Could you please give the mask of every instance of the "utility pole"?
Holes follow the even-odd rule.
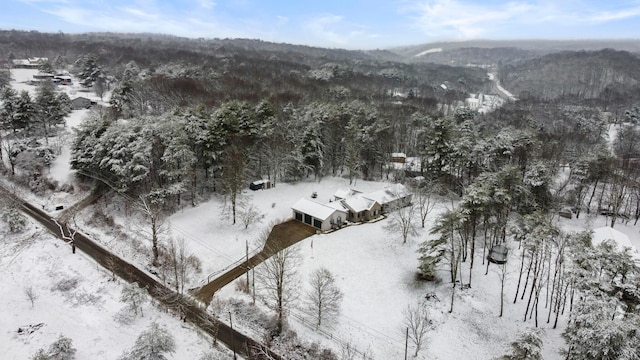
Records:
[[[408,335],[409,329],[407,326],[406,330],[405,343],[405,349],[404,360],[407,360],[408,352]]]
[[[235,337],[233,333],[233,331],[232,316],[231,311],[229,311],[229,313],[230,325],[232,334],[231,343],[232,341],[233,359],[236,360],[237,360],[236,350],[235,345]]]
[[[249,254],[248,240],[245,240],[246,248],[246,267],[247,271],[246,274],[246,278],[247,286],[250,286],[249,271],[249,261],[248,263],[249,258],[248,254]]]

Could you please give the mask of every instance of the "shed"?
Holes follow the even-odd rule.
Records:
[[[75,110],[86,109],[92,107],[90,106],[96,103],[87,98],[83,97],[77,97],[71,100],[72,108]]]
[[[270,180],[266,179],[254,181],[248,185],[251,190],[269,189],[271,188],[271,184]]]
[[[294,219],[324,231],[341,226],[347,220],[347,210],[342,210],[336,206],[331,206],[323,204],[304,198],[302,198],[292,206],[293,214]]]
[[[498,264],[502,264],[506,263],[508,255],[508,249],[506,245],[504,244],[497,244],[499,245],[495,245],[491,248],[487,257],[489,261]]]
[[[391,157],[390,161],[394,163],[405,163],[406,161],[406,157],[407,157],[405,153],[398,152],[396,153],[391,153]]]

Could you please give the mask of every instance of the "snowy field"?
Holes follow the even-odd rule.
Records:
[[[199,336],[197,331],[188,324],[182,323],[175,316],[162,312],[148,301],[143,307],[143,316],[132,317],[126,309],[126,305],[119,300],[124,282],[120,280],[111,281],[111,275],[82,253],[71,254],[71,248],[30,222],[27,230],[21,234],[8,234],[2,224],[0,231],[2,245],[0,249],[0,286],[2,293],[0,305],[0,347],[3,359],[29,359],[41,348],[48,348],[61,334],[71,339],[77,351],[75,359],[115,359],[133,346],[139,334],[147,329],[153,321],[169,330],[176,342],[176,351],[169,359],[198,359],[203,353],[213,351],[208,338]],[[40,328],[32,333],[19,334],[17,329],[42,324]],[[28,288],[32,289],[36,297],[32,305],[24,291]],[[220,358],[231,356],[220,354]]]
[[[11,79],[10,86],[19,93],[24,90],[28,91],[33,100],[37,94],[37,87],[31,83],[34,80],[33,75],[37,74],[39,71],[35,69],[11,69]],[[105,94],[102,99],[94,93],[89,91],[81,86],[76,79],[73,79],[73,85],[60,85],[55,88],[61,91],[65,91],[71,100],[77,97],[84,97],[97,102],[108,102],[108,93]]]
[[[488,359],[505,353],[507,344],[513,340],[518,332],[533,325],[533,321],[523,322],[525,301],[513,302],[519,263],[513,260],[508,263],[505,296],[505,315],[499,318],[499,271],[495,265],[490,267],[488,275],[484,275],[486,269],[482,264],[481,255],[477,255],[473,277],[473,287],[457,293],[453,314],[448,313],[450,287],[448,283],[435,284],[415,281],[418,244],[428,237],[428,228],[437,214],[443,210],[442,206],[432,212],[425,229],[412,241],[403,245],[400,239],[387,233],[383,227],[389,220],[384,220],[371,224],[354,225],[330,234],[316,235],[297,244],[302,260],[299,276],[301,283],[306,287],[311,271],[321,266],[328,268],[336,277],[337,284],[344,293],[341,318],[333,327],[322,329],[322,334],[306,327],[312,320],[304,313],[304,305],[301,301],[290,317],[295,329],[309,339],[322,342],[338,352],[343,344],[348,343],[378,359],[400,358],[404,355],[403,310],[407,305],[423,302],[427,293],[435,293],[440,300],[428,302],[438,326],[428,335],[427,349],[419,354],[422,359]],[[229,220],[217,219],[221,206],[220,201],[215,199],[194,208],[188,208],[170,218],[173,228],[188,229],[189,239],[199,239],[190,245],[211,270],[222,266],[224,259],[214,253],[221,251],[227,259],[243,259],[245,240],[252,244],[264,226],[250,226],[247,231],[240,225],[230,225]],[[251,201],[267,218],[263,225],[274,219],[290,217],[290,206],[301,197],[309,197],[312,192],[318,192],[318,201],[327,201],[337,189],[349,187],[346,178],[325,178],[320,183],[308,181],[297,184],[279,184],[276,188],[246,193],[247,201]],[[554,330],[546,323],[546,312],[539,317],[545,332],[545,359],[561,359],[559,352],[565,345],[560,335],[566,318],[561,318],[559,328]],[[569,231],[577,231],[605,226],[607,221],[603,216],[576,220],[559,219],[559,225]],[[640,239],[637,228],[618,223],[616,229],[626,234],[633,245],[640,249]],[[220,298],[250,298],[236,291],[236,286],[232,283],[216,295]],[[366,192],[385,187],[386,183],[358,181],[353,187]],[[468,278],[468,263],[462,265],[463,279]],[[211,246],[211,258],[203,256]],[[208,245],[200,248],[202,240]],[[512,259],[518,258],[514,251]]]

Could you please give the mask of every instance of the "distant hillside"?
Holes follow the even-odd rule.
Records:
[[[630,93],[640,88],[640,58],[628,52],[608,49],[599,51],[560,52],[533,59],[514,65],[506,65],[500,69],[499,78],[503,85],[517,96],[523,97],[530,96],[546,99],[554,99],[564,97],[572,97],[580,99],[592,99],[604,97],[605,92],[620,94]]]
[[[471,47],[460,48],[445,50],[441,48],[430,49],[406,59],[409,62],[425,62],[441,64],[445,64],[453,66],[467,66],[471,65],[484,66],[488,66],[496,64],[511,63],[527,59],[531,59],[543,55],[540,51],[526,50],[510,47],[487,48]]]
[[[465,65],[469,64],[488,65],[497,64],[499,60],[503,63],[510,63],[542,56],[553,53],[565,51],[596,51],[608,48],[636,53],[640,53],[640,40],[473,40],[458,42],[440,42],[393,48],[389,50],[399,55],[407,61],[431,62],[452,65]]]

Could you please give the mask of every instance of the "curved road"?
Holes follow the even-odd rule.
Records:
[[[249,359],[268,360],[283,360],[284,358],[274,353],[263,345],[223,323],[209,314],[199,306],[183,297],[178,297],[181,310],[184,314],[184,319],[199,327],[204,332],[218,339],[230,349],[234,349],[240,354]],[[174,292],[149,275],[109,251],[90,239],[84,234],[77,232],[74,237],[75,247],[89,256],[102,266],[128,282],[137,282],[141,287],[146,287],[152,296],[168,307],[175,307],[175,295],[171,301],[166,295]],[[59,238],[64,239],[70,237],[68,230],[61,234],[60,227],[50,215],[29,203],[23,201],[0,186],[3,192],[17,203],[25,213],[37,221]]]

